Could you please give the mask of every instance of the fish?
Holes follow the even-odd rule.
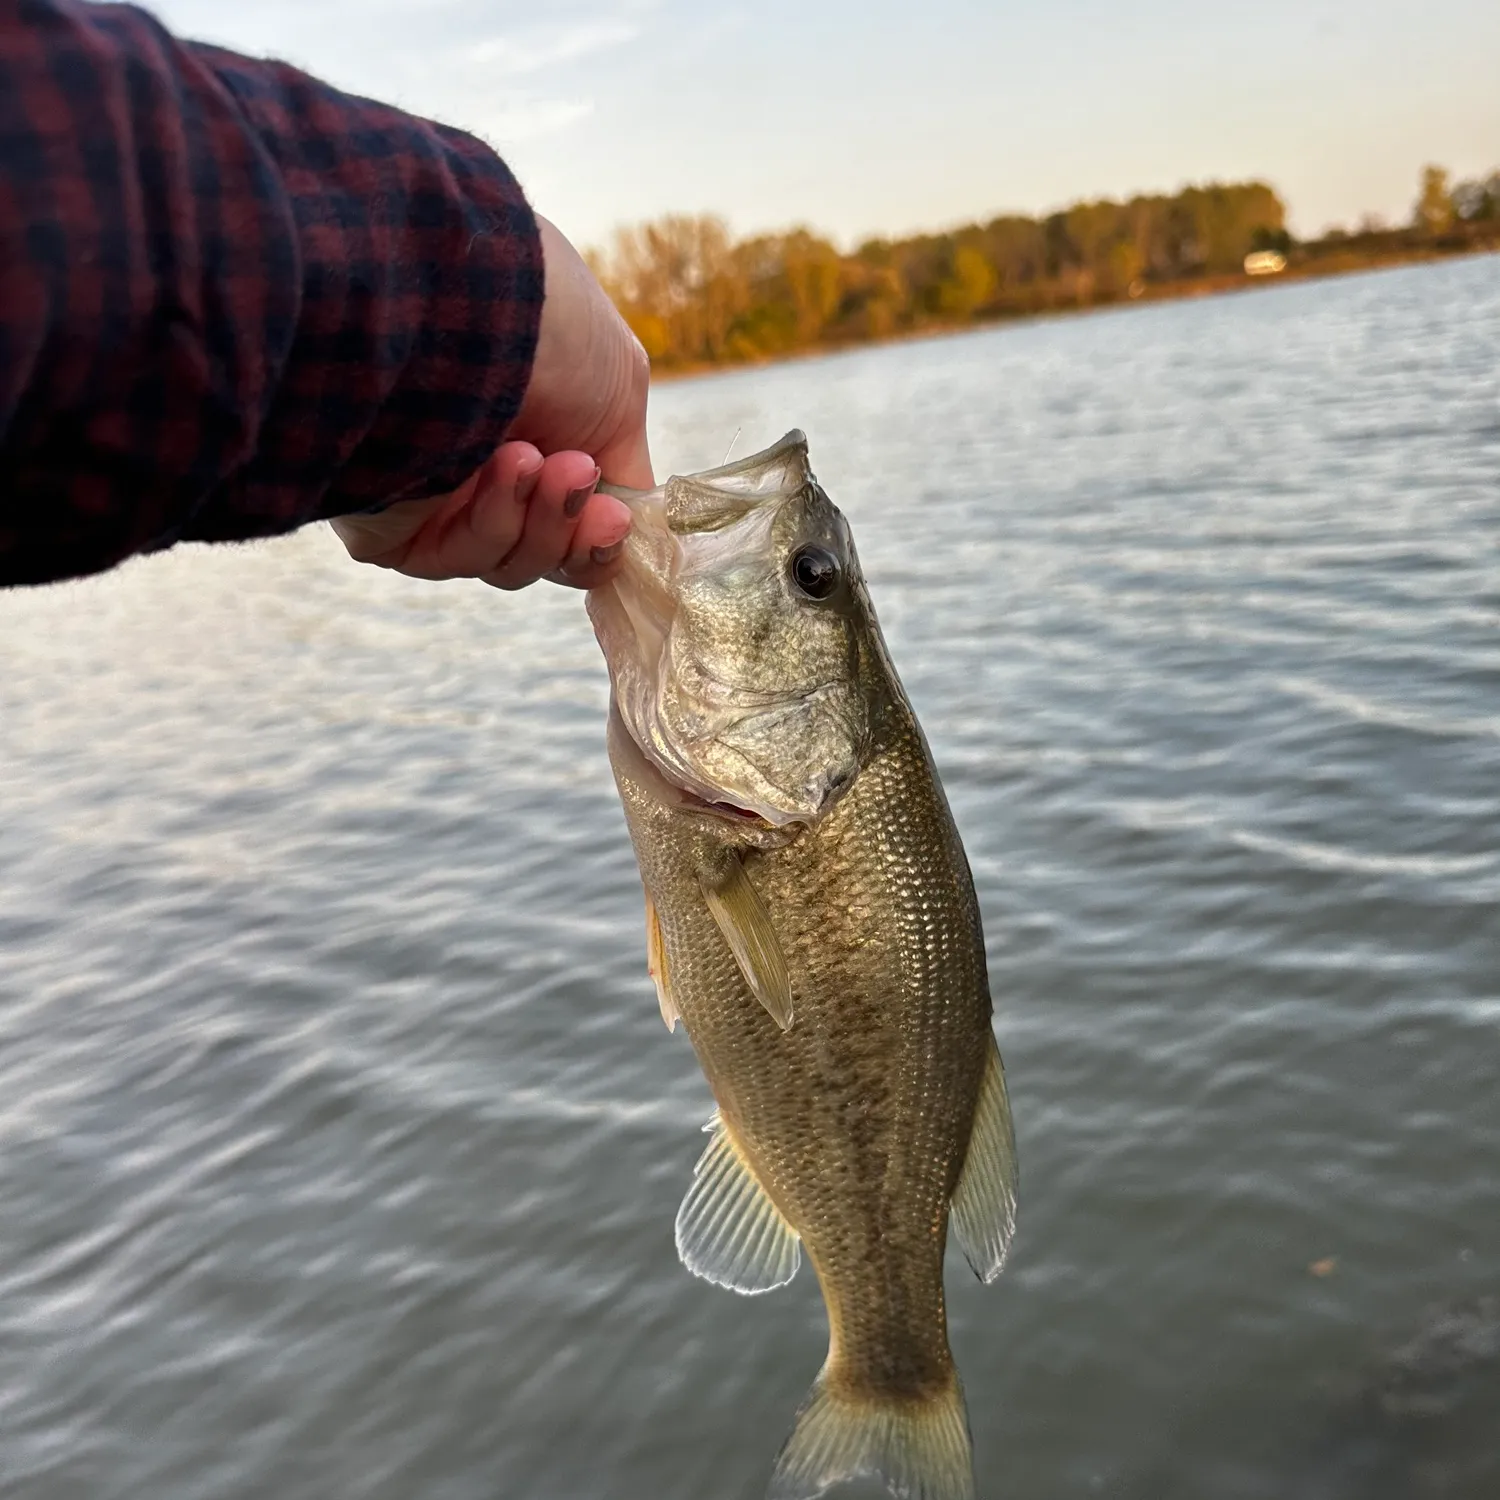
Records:
[[[971,1430],[947,1334],[943,1270],[949,1228],[981,1280],[998,1277],[1016,1227],[1016,1142],[991,1002],[980,913],[966,856],[927,744],[878,626],[847,521],[812,474],[805,434],[795,430],[761,453],[643,491],[609,488],[632,508],[633,524],[616,579],[590,593],[587,606],[610,673],[609,755],[645,890],[648,966],[669,1031],[681,1021],[718,1107],[674,1227],[680,1260],[700,1278],[748,1295],[789,1283],[805,1251],[819,1280],[829,1323],[829,1354],[774,1465],[768,1500],[811,1500],[839,1482],[868,1477],[902,1500],[972,1500]]]

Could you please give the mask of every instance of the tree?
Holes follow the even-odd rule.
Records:
[[[782,274],[795,312],[798,342],[804,345],[814,343],[839,306],[843,291],[841,258],[834,245],[804,229],[797,229],[784,237],[782,244]]]
[[[1448,170],[1439,166],[1430,164],[1423,168],[1420,180],[1420,194],[1414,207],[1413,222],[1416,227],[1430,234],[1440,234],[1452,226],[1454,211]]]
[[[947,315],[966,320],[989,304],[997,291],[998,281],[995,271],[981,249],[971,242],[957,245],[954,254],[951,274],[938,287],[939,308]]]
[[[1007,300],[1017,300],[1045,275],[1046,246],[1043,227],[1037,220],[1014,215],[993,219],[981,229],[982,242],[987,259],[995,271],[1002,294]]]
[[[619,230],[608,253],[591,253],[590,263],[655,362],[667,367],[760,359],[801,349],[887,336],[902,330],[1106,301],[1140,292],[1143,283],[1238,270],[1248,250],[1290,248],[1283,203],[1268,183],[1250,181],[1187,186],[1177,193],[1075,203],[1038,219],[1014,214],[902,239],[872,239],[848,254],[805,227],[734,241],[724,221],[714,216],[671,216]],[[1446,173],[1431,167],[1423,178],[1436,223],[1448,228],[1456,212],[1465,223],[1500,219],[1500,173],[1450,190]]]
[[[845,268],[846,289],[839,313],[839,328],[850,336],[861,339],[882,338],[895,332],[908,311],[909,297],[899,271],[890,256],[890,246],[884,242],[871,242],[860,247]]]
[[[1454,187],[1451,194],[1451,203],[1458,218],[1467,223],[1482,223],[1500,220],[1500,171],[1494,171],[1486,178],[1462,182]]]
[[[601,280],[650,355],[656,360],[716,360],[723,355],[731,325],[747,304],[747,289],[736,268],[733,243],[723,220],[715,216],[670,215],[652,222],[618,230],[611,254],[590,257]]]
[[[1259,226],[1251,233],[1248,248],[1252,251],[1272,251],[1285,255],[1292,249],[1292,235],[1284,228],[1272,228],[1265,226]]]

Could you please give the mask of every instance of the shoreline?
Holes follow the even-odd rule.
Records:
[[[1018,312],[1001,312],[956,323],[931,322],[878,337],[832,341],[749,360],[673,364],[651,369],[653,383],[730,374],[886,346],[960,336],[1010,326],[1144,306],[1272,289],[1289,283],[1326,279],[1500,254],[1500,241],[1457,249],[1414,248],[1374,255],[1366,251],[1334,252],[1289,264],[1284,271],[1253,277],[1240,272],[1208,275],[1146,285],[1139,295],[1096,298],[1072,305],[1045,306]]]

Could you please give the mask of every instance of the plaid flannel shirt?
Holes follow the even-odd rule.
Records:
[[[101,570],[134,553],[188,540],[242,539],[287,531],[307,521],[443,492],[470,475],[499,443],[525,392],[540,321],[544,273],[535,222],[514,179],[491,150],[469,136],[336,91],[286,66],[177,40],[139,9],[66,0],[0,0],[0,584],[32,583]]]

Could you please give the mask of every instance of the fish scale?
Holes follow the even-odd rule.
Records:
[[[589,602],[613,680],[609,751],[659,942],[663,1015],[680,1017],[718,1105],[711,1139],[678,1217],[678,1246],[690,1270],[745,1293],[766,1291],[790,1278],[804,1250],[818,1275],[830,1323],[830,1354],[778,1462],[769,1493],[777,1500],[809,1500],[840,1480],[870,1474],[897,1496],[960,1500],[973,1494],[966,1413],[947,1338],[942,1261],[951,1218],[971,1262],[986,1280],[999,1272],[1015,1217],[1014,1146],[990,1004],[980,913],[965,856],[925,740],[881,638],[846,523],[811,475],[800,433],[761,454],[630,499],[638,513],[620,579]],[[712,683],[711,712],[694,697],[700,683]]]

